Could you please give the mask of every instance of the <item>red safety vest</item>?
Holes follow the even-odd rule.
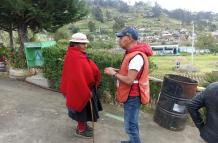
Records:
[[[128,66],[131,59],[138,54],[139,54],[143,57],[144,61],[144,63],[141,76],[139,80],[138,79],[140,97],[141,101],[142,104],[146,104],[148,103],[150,99],[149,88],[149,79],[148,75],[149,71],[149,64],[148,59],[145,53],[139,51],[136,51],[126,54],[123,61],[119,71],[119,74],[126,76],[128,75]],[[121,103],[125,103],[127,101],[129,94],[131,90],[132,85],[130,85],[126,84],[121,81],[118,81],[117,89],[116,93],[116,97],[117,101]]]

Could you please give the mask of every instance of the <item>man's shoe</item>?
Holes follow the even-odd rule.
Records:
[[[82,131],[82,132],[77,129],[76,130],[76,134],[75,135],[82,138],[91,139],[93,136],[93,131],[91,131],[87,129],[84,131]]]

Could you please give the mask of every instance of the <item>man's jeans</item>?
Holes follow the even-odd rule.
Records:
[[[129,135],[130,141],[132,143],[142,143],[140,142],[139,133],[139,128],[138,124],[139,116],[139,112],[141,103],[140,101],[140,97],[136,96],[137,97],[128,97],[128,99],[126,103],[124,105],[124,125],[126,133]]]

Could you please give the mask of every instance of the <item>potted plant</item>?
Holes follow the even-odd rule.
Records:
[[[0,46],[0,72],[5,72],[6,70],[6,48],[2,46],[1,48]]]
[[[14,78],[23,79],[27,76],[28,72],[27,67],[26,60],[25,56],[20,54],[17,49],[13,49],[11,50],[10,50],[8,55],[9,61],[9,67],[10,65],[9,72],[9,77]]]

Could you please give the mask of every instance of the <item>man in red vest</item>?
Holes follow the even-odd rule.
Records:
[[[139,113],[141,104],[147,104],[150,98],[149,91],[149,80],[148,76],[149,70],[149,66],[148,57],[152,55],[152,50],[149,45],[142,43],[138,43],[138,34],[137,30],[133,27],[127,27],[120,32],[115,35],[119,38],[119,43],[120,47],[124,49],[126,52],[123,59],[120,69],[117,69],[110,67],[105,68],[104,73],[117,78],[118,82],[117,86],[116,97],[117,101],[124,104],[124,124],[126,133],[129,135],[129,141],[121,141],[121,143],[140,143],[139,131],[138,122]]]

